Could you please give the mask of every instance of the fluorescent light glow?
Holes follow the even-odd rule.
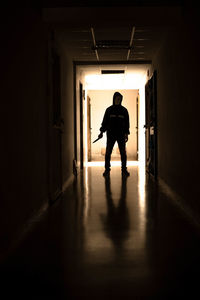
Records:
[[[140,85],[142,77],[135,74],[102,74],[100,75],[86,75],[85,78],[85,82],[88,90],[105,90],[110,89],[108,90],[115,89],[138,89]]]

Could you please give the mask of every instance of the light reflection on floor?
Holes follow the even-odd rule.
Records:
[[[109,179],[102,176],[104,168],[104,162],[96,162],[88,163],[84,170],[84,183],[85,187],[84,202],[84,212],[83,216],[84,224],[84,247],[88,264],[101,264],[102,260],[106,263],[115,263],[124,257],[126,252],[126,259],[130,259],[132,251],[138,252],[138,259],[143,261],[146,257],[145,240],[146,225],[145,186],[145,170],[144,165],[140,164],[136,161],[130,161],[127,165],[131,176],[127,178],[121,177],[121,162],[111,162],[111,171]]]
[[[105,162],[103,161],[93,161],[91,162],[87,162],[83,165],[87,166],[85,167],[90,166],[104,166],[105,164]],[[138,166],[139,164],[139,162],[137,161],[127,161],[127,167],[130,166]],[[114,166],[121,166],[121,161],[111,161],[111,167]]]

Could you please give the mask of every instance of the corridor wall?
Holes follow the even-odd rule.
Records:
[[[157,95],[158,101],[157,105],[158,113],[158,176],[179,195],[188,207],[198,217],[200,217],[199,184],[199,168],[200,170],[198,139],[199,133],[199,83],[200,47],[199,30],[197,24],[198,19],[194,8],[189,7],[184,12],[182,16],[182,23],[176,26],[170,27],[161,47],[153,60],[153,68],[157,70]]]
[[[73,70],[73,62],[71,57],[71,53],[67,48],[66,50],[66,45],[62,38],[62,35],[57,35],[59,52],[61,60],[61,114],[64,121],[63,127],[62,138],[62,183],[64,187],[72,175],[73,168],[74,150],[74,101]]]
[[[3,83],[0,90],[1,106],[1,126],[2,130],[1,137],[1,193],[0,216],[0,258],[12,245],[17,235],[28,228],[28,222],[48,201],[48,187],[47,168],[48,160],[47,137],[47,122],[48,118],[47,99],[46,93],[47,89],[47,52],[46,30],[40,14],[37,10],[25,8],[20,8],[16,11],[14,8],[6,9],[1,8],[1,20],[2,24],[1,29],[1,82]]]

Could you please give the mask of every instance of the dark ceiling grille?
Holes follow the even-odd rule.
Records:
[[[126,72],[123,70],[101,70],[101,74],[122,74]]]
[[[94,47],[93,48],[94,51],[94,48],[97,49],[130,49],[130,43],[129,41],[111,40],[105,40],[103,41],[96,41],[96,47]]]

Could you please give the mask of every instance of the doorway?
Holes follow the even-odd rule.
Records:
[[[76,146],[78,160],[81,156],[82,162],[77,164],[77,169],[78,171],[80,166],[93,164],[92,161],[104,163],[104,157],[106,145],[106,133],[103,139],[94,144],[93,141],[98,137],[99,131],[105,110],[108,106],[112,105],[114,92],[118,91],[124,93],[123,105],[127,107],[127,93],[134,92],[134,104],[132,103],[134,109],[134,113],[130,112],[130,117],[132,129],[129,138],[134,140],[134,147],[129,151],[127,165],[132,162],[135,164],[145,163],[145,87],[147,80],[147,71],[150,67],[150,65],[136,64],[138,65],[120,65],[116,63],[114,65],[102,64],[98,65],[92,64],[87,64],[75,63],[75,104],[76,108],[75,119],[75,126],[77,143]],[[114,148],[112,157],[113,163],[120,162],[120,156],[116,142],[116,150]],[[123,74],[106,74],[105,69],[117,70],[124,69]],[[99,97],[103,99],[107,97],[106,103],[103,104],[102,100],[97,101],[97,96],[94,96],[95,91],[102,95],[103,92],[105,97]],[[102,107],[100,110],[96,108],[96,115],[94,118],[93,110],[94,102]],[[94,146],[98,148],[98,155],[94,158]],[[81,149],[81,138],[83,142],[82,155],[80,155]],[[81,118],[83,122],[83,127],[81,130]],[[79,136],[81,132],[82,138]],[[80,95],[83,95],[81,99]]]

